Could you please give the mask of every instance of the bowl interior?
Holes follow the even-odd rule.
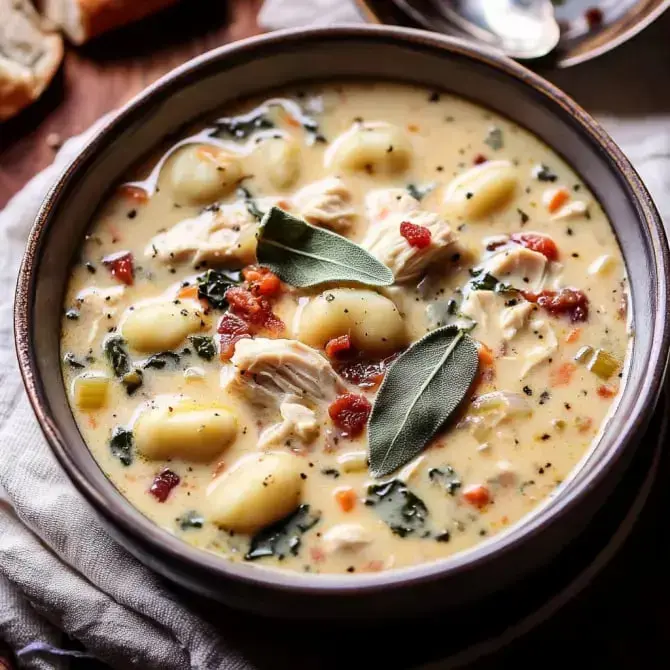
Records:
[[[230,100],[301,81],[332,78],[365,77],[415,82],[459,94],[505,115],[536,134],[573,166],[599,199],[612,222],[626,261],[632,294],[634,339],[624,392],[599,444],[572,482],[572,489],[584,488],[604,464],[617,458],[632,433],[640,432],[659,391],[667,352],[666,285],[667,245],[655,209],[635,172],[608,137],[575,105],[550,85],[518,66],[457,42],[415,31],[367,27],[273,35],[222,48],[183,66],[130,103],[111,124],[88,145],[47,198],[32,236],[20,278],[17,305],[17,335],[22,370],[43,426],[62,460],[80,487],[125,526],[205,565],[260,580],[264,571],[246,566],[231,566],[214,556],[191,548],[157,527],[127,504],[96,464],[78,432],[63,389],[59,357],[59,338],[62,301],[70,265],[96,207],[125,171],[158,144],[201,115],[206,115]],[[427,574],[483,556],[527,531],[534,521],[530,518],[508,533],[466,552],[433,564],[402,569]],[[272,579],[288,585],[324,578],[272,574]],[[365,579],[373,583],[393,578],[368,574],[355,581],[357,589]],[[353,584],[351,580],[332,580],[340,586]]]

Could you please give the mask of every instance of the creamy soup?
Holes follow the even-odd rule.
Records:
[[[131,504],[159,525],[189,543],[233,561],[310,572],[370,572],[427,562],[474,546],[510,527],[555,493],[592,446],[618,394],[628,346],[625,266],[606,215],[583,181],[549,147],[509,120],[455,96],[408,85],[355,82],[290,90],[233,105],[209,125],[188,130],[175,146],[164,147],[116,188],[94,217],[67,287],[62,328],[63,375],[78,426],[100,467]]]

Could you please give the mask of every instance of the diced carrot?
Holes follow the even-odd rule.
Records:
[[[572,329],[568,334],[565,340],[567,344],[568,343],[574,343],[578,341],[580,337],[582,332],[582,328],[577,327]]]
[[[489,366],[493,364],[495,360],[495,357],[493,352],[488,346],[481,342],[477,342],[478,350],[479,362],[481,366]]]
[[[180,289],[177,295],[178,299],[198,299],[198,287],[195,285],[188,285],[190,286],[185,286]]]
[[[477,484],[479,485],[472,485],[465,488],[463,492],[463,497],[466,502],[476,507],[481,508],[488,504],[491,500],[490,492],[486,486]]]
[[[551,386],[564,386],[570,383],[573,375],[577,368],[576,364],[569,362],[565,362],[550,372]]]
[[[409,131],[410,132],[415,133],[419,131],[419,126],[415,124],[408,124],[407,128]]]
[[[128,199],[133,200],[139,203],[144,203],[148,201],[149,197],[145,189],[129,184],[123,184],[118,189],[118,194]]]
[[[569,191],[565,188],[561,187],[554,192],[552,196],[547,205],[547,208],[550,213],[554,213],[560,209],[569,199],[570,195]]]
[[[578,429],[579,433],[585,433],[591,429],[594,420],[590,417],[577,417],[575,424]]]
[[[350,486],[336,489],[334,496],[342,511],[349,512],[354,508],[356,501],[356,495],[354,490]]]
[[[617,389],[607,385],[600,385],[597,389],[598,396],[604,399],[608,399],[613,397],[617,394]]]

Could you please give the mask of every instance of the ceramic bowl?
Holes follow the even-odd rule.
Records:
[[[620,480],[643,435],[661,390],[668,354],[668,246],[659,215],[637,173],[604,130],[570,98],[543,79],[511,61],[456,40],[409,29],[365,26],[278,32],[218,48],[179,67],[134,98],[83,148],[46,197],[31,233],[19,275],[15,308],[15,336],[21,371],[30,401],[51,447],[71,479],[107,525],[111,534],[142,562],[188,589],[238,607],[266,614],[306,617],[381,617],[453,608],[479,599],[522,578],[551,560],[581,531]],[[63,298],[70,267],[92,215],[110,187],[139,159],[197,117],[212,113],[229,100],[302,81],[358,77],[416,82],[464,96],[507,116],[536,134],[572,165],[598,197],[613,224],[626,261],[631,290],[634,339],[621,397],[594,450],[554,497],[514,527],[472,549],[436,562],[373,574],[313,575],[277,571],[228,561],[185,544],[134,509],[105,476],[86,447],[69,407],[60,370],[59,337]]]

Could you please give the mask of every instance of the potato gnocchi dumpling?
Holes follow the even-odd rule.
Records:
[[[511,162],[503,160],[485,162],[468,170],[451,181],[445,190],[444,203],[446,212],[468,219],[479,219],[489,215],[509,202],[518,184],[518,174]]]
[[[328,341],[348,334],[356,350],[369,354],[385,355],[397,350],[406,342],[407,336],[403,320],[395,304],[389,299],[371,290],[346,288],[328,290],[310,300],[301,313],[298,334],[300,340],[313,347],[324,348]]]
[[[337,138],[327,152],[326,157],[326,167],[354,171],[363,170],[385,174],[394,174],[404,172],[409,166],[412,159],[412,145],[406,133],[400,128],[391,124],[381,123],[356,123],[347,131]]]
[[[228,105],[203,125],[190,128],[167,151],[137,165],[98,208],[75,261],[64,301],[61,348],[63,380],[77,426],[103,472],[139,511],[187,543],[229,562],[301,573],[361,575],[434,561],[471,548],[520,522],[569,479],[599,435],[626,378],[629,304],[625,264],[604,211],[581,178],[550,148],[510,120],[453,95],[413,85],[362,81],[307,84]],[[445,418],[445,395],[463,399]],[[413,427],[441,425],[431,440]],[[428,334],[419,356],[407,350]],[[452,340],[444,326],[460,329],[462,339]],[[384,415],[393,426],[380,425],[374,418]]]
[[[147,353],[171,350],[183,342],[187,335],[199,331],[205,324],[203,317],[203,308],[198,302],[190,301],[163,301],[153,302],[133,308],[129,308],[123,318],[121,332],[130,347],[138,351]]]
[[[207,502],[210,510],[210,517],[214,523],[228,530],[250,533],[281,519],[295,509],[300,503],[303,480],[301,476],[305,463],[296,456],[289,453],[278,451],[248,455],[235,464],[230,470],[217,477],[207,489]]]
[[[243,170],[240,158],[215,146],[207,145],[188,145],[178,151],[172,162],[170,174],[172,189],[177,202],[198,203],[207,203],[212,202],[232,191],[242,178]]]

